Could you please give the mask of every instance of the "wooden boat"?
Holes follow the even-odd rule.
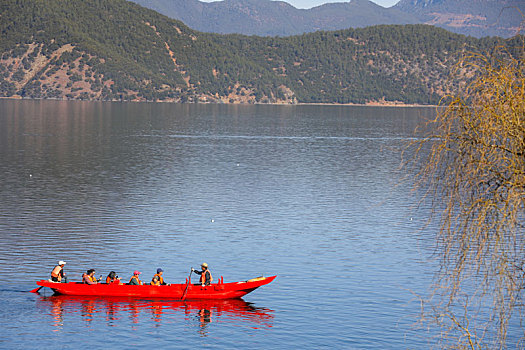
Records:
[[[223,277],[219,279],[218,283],[203,287],[199,284],[192,284],[187,278],[186,283],[180,284],[173,284],[160,286],[146,285],[130,285],[114,283],[110,284],[101,283],[90,285],[79,282],[62,283],[45,280],[41,280],[35,283],[41,287],[47,287],[53,290],[55,294],[85,296],[104,296],[152,298],[161,298],[185,300],[224,299],[229,299],[240,298],[261,286],[271,283],[277,276],[270,277],[260,277],[244,281],[227,283],[223,283]]]

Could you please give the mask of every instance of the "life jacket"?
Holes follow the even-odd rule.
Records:
[[[120,280],[116,277],[112,279],[108,276],[106,279],[106,284],[122,284]]]
[[[210,285],[213,280],[211,273],[207,268],[206,270],[202,272],[200,278],[200,282],[201,284],[205,284],[206,280],[206,273],[209,273],[210,281]]]
[[[135,276],[132,276],[129,282],[131,285],[131,281],[135,278],[140,286],[142,283],[142,282],[138,277],[134,275]]]
[[[89,276],[88,274],[84,273],[82,275],[82,283],[88,284],[90,284],[85,281],[85,279],[86,277],[94,283],[97,283],[97,281],[95,277],[93,276]]]
[[[152,279],[151,283],[149,284],[154,285],[164,285],[163,277],[159,274],[155,274]],[[157,282],[155,282],[155,280],[157,277]]]
[[[62,278],[62,267],[60,265],[56,265],[58,266],[55,266],[51,273],[51,277],[58,278],[56,279],[60,282]]]

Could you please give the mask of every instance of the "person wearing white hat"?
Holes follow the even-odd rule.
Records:
[[[56,282],[67,283],[67,276],[66,278],[63,268],[66,263],[67,262],[60,260],[56,266],[54,268],[51,273],[51,281]]]
[[[206,286],[210,285],[213,280],[211,273],[208,269],[208,264],[204,262],[204,263],[201,264],[202,271],[199,271],[192,268],[192,271],[196,273],[197,274],[201,275],[200,280],[201,286]]]

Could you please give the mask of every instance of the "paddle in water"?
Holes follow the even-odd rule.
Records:
[[[193,271],[193,267],[192,269],[191,267],[190,272],[186,286],[181,300],[185,300],[186,295],[188,290],[189,285],[191,282],[191,276]]]
[[[43,286],[39,286],[41,287],[38,287],[30,291],[30,292],[34,293],[38,293],[38,292],[42,287],[43,289]]]

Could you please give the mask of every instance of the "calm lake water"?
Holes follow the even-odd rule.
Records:
[[[110,103],[0,100],[0,298],[2,304],[0,348],[121,348],[157,346],[161,348],[277,348],[412,349],[428,348],[432,343],[425,330],[417,327],[420,306],[412,293],[426,294],[437,264],[432,260],[433,232],[420,230],[426,220],[424,207],[415,211],[416,201],[410,191],[410,183],[402,181],[400,146],[410,138],[417,123],[435,113],[433,108],[389,108],[317,106],[255,106]],[[124,279],[129,279],[133,270],[143,271],[143,280],[150,280],[158,266],[163,268],[166,282],[183,283],[192,267],[207,261],[216,280],[223,275],[225,282],[244,280],[262,275],[279,275],[275,281],[238,300],[218,302],[181,302],[166,300],[143,300],[59,297],[44,289],[40,295],[29,293],[36,280],[46,278],[58,260],[68,261],[65,270],[70,280],[77,280],[87,268],[97,268],[97,276],[115,270]]]

